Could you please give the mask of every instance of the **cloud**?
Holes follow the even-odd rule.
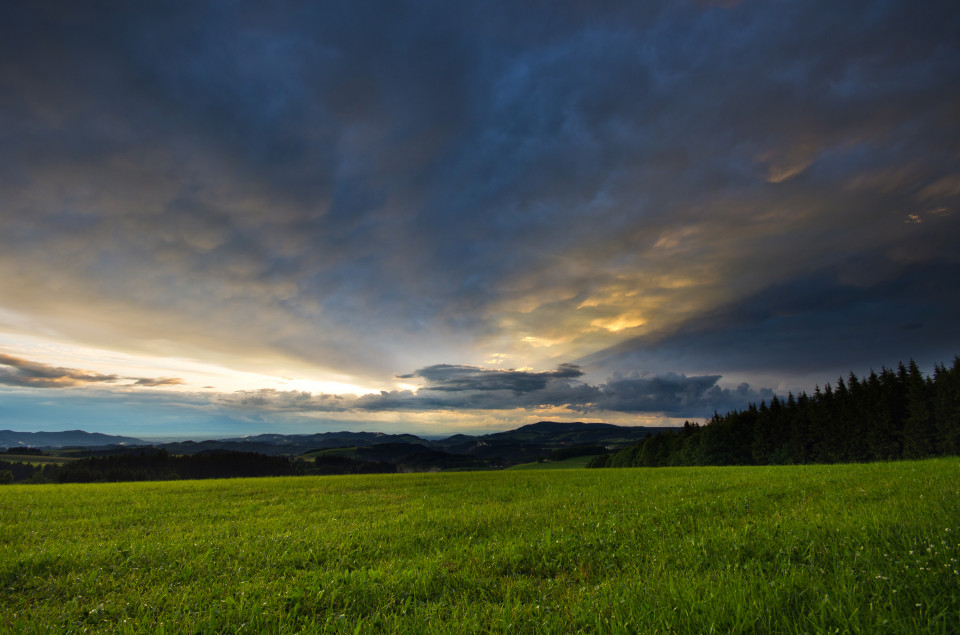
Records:
[[[82,370],[56,367],[0,353],[0,365],[7,368],[0,368],[0,384],[15,386],[42,388],[58,388],[73,387],[88,384],[112,383],[121,379],[116,375],[108,375]]]
[[[604,384],[590,385],[578,380],[584,374],[576,365],[565,364],[553,371],[540,372],[491,370],[468,366],[439,364],[400,377],[427,379],[427,384],[418,390],[395,390],[360,396],[315,394],[302,391],[281,391],[270,389],[238,392],[221,396],[219,402],[230,407],[275,412],[425,412],[441,410],[510,410],[565,409],[572,412],[656,413],[674,417],[707,417],[716,410],[723,411],[745,407],[749,401],[768,400],[774,394],[770,389],[752,390],[746,382],[732,390],[718,386],[721,375],[687,377],[682,374],[665,374],[635,373],[613,376]]]
[[[731,302],[667,331],[633,339],[577,360],[578,364],[592,373],[659,367],[673,363],[686,368],[723,369],[726,374],[779,376],[778,381],[790,381],[781,370],[787,367],[795,375],[811,375],[816,383],[830,382],[852,370],[859,374],[913,358],[926,368],[949,361],[960,349],[960,335],[955,328],[960,302],[955,295],[944,295],[942,290],[954,287],[960,273],[960,262],[918,261],[908,267],[890,266],[882,253],[850,259],[840,265],[789,279],[735,302]],[[917,245],[915,255],[922,254],[922,245],[939,239],[927,234]]]
[[[711,350],[719,336],[703,325],[724,310],[743,316],[742,328],[725,331],[745,368],[751,356],[789,371],[793,356],[806,356],[801,330],[787,332],[788,354],[776,357],[750,345],[752,301],[863,254],[891,277],[909,277],[914,258],[948,264],[960,234],[956,155],[960,17],[950,3],[870,2],[751,3],[665,1],[634,3],[286,3],[282,11],[256,4],[141,4],[119,11],[22,3],[5,11],[0,31],[0,118],[6,124],[0,181],[0,299],[37,329],[101,347],[208,359],[246,370],[299,366],[386,383],[395,368],[434,368],[439,358],[478,363],[497,351],[505,366],[546,368],[644,337],[644,351],[684,332],[681,357],[656,366],[709,375],[720,366],[696,358],[697,337]],[[514,391],[528,396],[563,385],[545,377],[439,370],[429,395]],[[874,287],[848,315],[894,304],[885,287]],[[825,324],[843,316],[818,303],[808,322]],[[858,353],[835,337],[836,356]],[[929,294],[950,302],[950,284]]]
[[[153,379],[149,378],[136,378],[133,385],[138,386],[155,387],[162,386],[181,385],[185,383],[183,379],[172,377],[162,377]]]
[[[567,380],[579,378],[583,373],[576,365],[563,364],[555,370],[538,372],[510,370],[491,370],[470,366],[439,364],[424,368],[398,378],[407,379],[417,377],[425,379],[429,382],[423,390],[451,392],[472,391],[509,390],[517,394],[543,390],[551,380]]]
[[[621,412],[659,412],[676,417],[704,417],[714,411],[723,412],[743,408],[749,402],[758,403],[762,400],[768,400],[775,394],[771,389],[752,390],[748,383],[742,383],[735,389],[722,388],[717,385],[721,375],[688,376],[671,373],[655,376],[635,373],[629,376],[614,376],[601,387],[600,397],[594,405],[594,409]]]
[[[127,378],[114,374],[104,374],[86,370],[58,367],[5,354],[0,354],[0,368],[0,380],[0,384],[5,385],[38,388],[69,388],[90,385],[115,384],[123,380],[133,380],[132,386],[153,387],[179,385],[184,383],[183,379],[172,377],[150,378]]]
[[[282,391],[274,389],[260,389],[239,391],[218,396],[218,402],[234,408],[256,410],[300,412],[341,412],[347,410],[358,399],[353,395],[343,396],[339,395],[315,394],[305,391]]]
[[[220,402],[235,407],[287,411],[318,412],[340,412],[350,410],[370,412],[451,410],[455,409],[502,410],[585,403],[596,393],[596,389],[575,380],[583,374],[576,366],[565,364],[552,371],[493,370],[461,365],[438,364],[399,376],[398,379],[422,378],[427,380],[426,385],[418,390],[403,390],[385,391],[361,396],[317,394],[301,391],[281,391],[270,389],[237,392],[220,396]]]

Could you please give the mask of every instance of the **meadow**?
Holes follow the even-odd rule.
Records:
[[[960,460],[952,458],[910,462],[821,466],[508,471],[278,478],[73,485],[12,485],[0,488],[0,632],[408,632],[793,632],[947,633],[960,631]]]
[[[505,470],[544,470],[567,469],[577,469],[585,467],[594,456],[579,456],[558,461],[551,461],[524,463],[512,466]]]

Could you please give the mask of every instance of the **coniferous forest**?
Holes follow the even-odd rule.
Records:
[[[924,376],[914,361],[859,378],[852,371],[846,379],[840,378],[834,386],[817,387],[812,394],[789,395],[784,399],[774,396],[769,403],[750,404],[745,410],[716,414],[703,425],[687,422],[677,430],[650,436],[632,446],[615,453],[595,457],[587,467],[648,467],[694,465],[762,465],[883,461],[960,454],[960,359],[958,355],[951,368],[937,364],[932,375]]]

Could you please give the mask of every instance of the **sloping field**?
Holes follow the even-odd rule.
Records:
[[[541,470],[572,469],[585,468],[587,464],[594,456],[581,456],[557,461],[535,462],[516,465],[505,469],[510,470],[516,470],[520,471],[527,470]]]
[[[960,624],[960,460],[946,459],[911,463],[800,467],[565,470],[288,478],[95,485],[8,486],[0,489],[0,630],[19,632],[491,632],[844,632],[958,632]]]

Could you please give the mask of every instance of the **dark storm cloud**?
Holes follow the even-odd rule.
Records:
[[[388,369],[424,367],[422,402],[477,403],[503,390],[532,403],[539,392],[584,390],[566,377],[431,366],[437,358],[475,360],[495,351],[514,355],[509,364],[547,368],[641,334],[627,349],[663,351],[655,367],[643,355],[609,369],[723,369],[724,353],[743,368],[843,359],[866,347],[866,338],[830,336],[820,348],[806,344],[825,324],[853,334],[875,307],[896,307],[920,263],[931,273],[951,263],[960,237],[959,11],[954,3],[856,0],[848,2],[456,3],[203,3],[9,2],[0,7],[0,294],[5,305],[97,343],[132,348],[160,340],[245,359],[289,357],[357,376],[389,378]],[[902,341],[935,350],[947,313],[938,316],[888,322],[926,325]],[[820,276],[852,258],[887,281]],[[811,299],[795,317],[777,316],[783,288]],[[956,284],[927,287],[923,306],[952,306]],[[550,403],[586,403],[585,395],[556,395]],[[533,346],[546,340],[563,343],[548,352]],[[853,298],[832,304],[817,301],[832,294]],[[639,398],[620,392],[623,407]]]
[[[947,363],[960,349],[960,334],[956,327],[960,314],[960,295],[952,293],[960,279],[960,263],[916,263],[886,280],[890,273],[874,257],[848,261],[842,266],[782,282],[734,304],[728,305],[683,324],[675,331],[631,340],[579,360],[585,367],[616,368],[656,367],[670,363],[691,367],[723,368],[729,371],[775,371],[786,366],[798,372],[822,372],[819,383],[831,382],[853,370],[859,373],[913,359],[929,370],[937,363]]]
[[[0,384],[14,386],[45,388],[61,388],[78,386],[86,384],[109,383],[116,382],[120,378],[116,375],[106,375],[89,371],[56,367],[0,353]]]
[[[418,377],[428,380],[425,390],[449,392],[470,391],[508,390],[520,394],[544,389],[551,380],[563,380],[576,379],[584,374],[576,365],[563,364],[553,371],[534,372],[528,371],[484,369],[470,366],[439,364],[418,370],[413,373],[397,377],[403,379]]]
[[[583,374],[575,365],[563,365],[555,371],[539,373],[493,370],[451,365],[437,365],[402,377],[427,379],[427,385],[417,390],[399,390],[359,396],[313,394],[301,391],[279,391],[271,389],[238,392],[220,397],[220,403],[235,408],[281,412],[427,412],[441,410],[498,410],[563,408],[576,412],[658,413],[673,417],[705,418],[714,412],[743,408],[751,401],[769,400],[774,394],[770,389],[754,390],[744,383],[732,390],[718,386],[721,375],[687,377],[681,374],[650,375],[646,374],[615,375],[604,384],[594,386],[576,380]]]
[[[525,409],[533,410],[541,408],[562,407],[580,411],[596,397],[597,387],[581,383],[551,382],[542,388],[519,392],[509,388],[458,389],[452,388],[439,391],[424,387],[418,391],[387,391],[358,398],[352,406],[359,410],[373,412],[388,411],[477,410],[502,410]]]
[[[735,389],[722,388],[716,384],[721,379],[721,375],[694,376],[689,377],[672,373],[659,376],[634,375],[630,376],[615,376],[602,386],[600,395],[594,407],[599,410],[622,412],[660,412],[677,417],[708,417],[713,411],[724,412],[745,407],[748,402],[758,403],[762,400],[769,400],[774,394],[770,389],[752,390],[747,383],[742,383]]]
[[[221,397],[224,402],[237,407],[261,408],[270,410],[336,412],[355,410],[371,412],[390,411],[423,411],[456,409],[493,410],[555,406],[576,406],[592,401],[598,390],[575,380],[583,374],[575,365],[563,364],[554,371],[534,372],[511,370],[494,370],[458,365],[439,364],[397,377],[401,379],[421,378],[426,380],[426,385],[417,391],[407,390],[386,391],[362,396],[316,394],[300,391],[280,391],[269,389],[237,392]]]

